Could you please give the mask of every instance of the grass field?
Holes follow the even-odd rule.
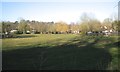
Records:
[[[108,37],[102,36],[83,36],[72,34],[36,34],[34,35],[18,35],[17,38],[7,38],[2,40],[2,52],[3,56],[2,58],[3,66],[3,70],[118,70],[119,68],[118,63],[118,42],[119,44],[118,36],[112,36]]]

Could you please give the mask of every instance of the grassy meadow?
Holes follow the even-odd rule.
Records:
[[[23,35],[17,35],[16,38],[8,38],[2,39],[2,53],[3,55],[2,60],[3,66],[3,70],[117,70],[119,69],[118,62],[118,46],[119,40],[118,36],[108,36],[110,37],[102,36],[83,36],[75,34],[32,34],[27,34]]]

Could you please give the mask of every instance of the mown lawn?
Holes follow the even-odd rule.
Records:
[[[16,37],[18,38],[7,38],[2,40],[2,48],[3,58],[2,56],[3,64],[3,70],[44,70],[118,70],[119,68],[118,63],[118,42],[119,44],[118,36],[112,36],[108,37],[102,36],[83,36],[72,34],[39,34],[37,35],[20,35]]]
[[[18,38],[7,38],[2,40],[3,45],[2,46],[3,48],[1,49],[6,50],[20,49],[27,48],[35,47],[46,46],[54,46],[58,44],[56,43],[62,44],[77,36],[78,35],[67,34],[69,35],[65,34],[55,34],[57,35],[53,34],[34,34],[36,35],[32,34],[27,34],[23,35],[19,35],[15,36]]]

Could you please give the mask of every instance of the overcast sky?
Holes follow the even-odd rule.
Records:
[[[64,21],[68,23],[72,22],[76,22],[80,20],[80,18],[81,14],[85,12],[90,14],[94,14],[94,15],[98,20],[102,21],[106,18],[110,17],[112,14],[117,13],[118,9],[117,4],[118,0],[109,0],[109,3],[108,0],[100,1],[102,2],[97,2],[92,0],[93,1],[89,2],[90,0],[89,0],[85,2],[86,1],[77,2],[77,0],[76,0],[73,2],[72,2],[73,0],[70,0],[69,2],[66,0],[65,1],[67,2],[58,2],[53,0],[50,2],[46,0],[40,2],[36,0],[30,0],[25,1],[25,0],[20,2],[16,2],[13,0],[10,1],[6,0],[2,0],[2,20],[5,21],[15,21],[19,19],[21,17],[27,20],[31,20],[44,21],[56,21],[54,22],[60,21]],[[44,2],[45,1],[47,2]]]

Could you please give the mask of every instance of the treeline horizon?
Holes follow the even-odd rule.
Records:
[[[82,21],[80,22],[75,22],[77,23],[72,22],[69,24],[63,21],[53,22],[55,21],[48,22],[40,21],[30,20],[32,21],[28,20],[22,19],[19,21],[12,22],[8,21],[2,21],[0,27],[1,27],[1,31],[0,31],[1,33],[10,32],[12,30],[18,30],[18,33],[22,34],[26,34],[28,31],[31,32],[40,33],[40,34],[43,33],[57,33],[55,32],[60,33],[69,33],[73,32],[73,31],[77,33],[78,31],[78,33],[80,32],[85,33],[89,31],[98,31],[109,30],[111,29],[115,31],[120,31],[119,27],[120,25],[120,20],[119,22],[116,18],[116,20],[112,20],[111,18],[107,18],[103,20],[105,21],[101,22],[97,19],[90,16],[86,14],[83,14],[80,19]]]

